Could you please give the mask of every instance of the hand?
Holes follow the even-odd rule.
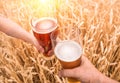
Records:
[[[36,47],[39,52],[44,53],[44,49],[38,42],[36,38],[32,35],[31,36],[32,44]]]
[[[111,79],[104,75],[96,69],[92,63],[91,63],[83,54],[81,58],[81,62],[80,66],[72,69],[65,69],[61,70],[61,72],[59,74],[60,78],[61,76],[66,77],[70,77],[75,78],[79,80],[80,80],[81,83],[120,83],[116,81],[112,79]]]
[[[38,50],[38,51],[43,53],[44,51],[44,50],[40,44],[39,44],[34,36],[25,30],[19,25],[11,20],[7,18],[0,16],[0,31],[4,32],[5,33],[10,36],[17,38],[30,43],[34,45]],[[9,24],[11,25],[8,25]]]
[[[39,52],[44,53],[44,49],[39,43],[35,37],[32,30],[30,30],[29,33],[31,38],[29,39],[33,41],[30,42],[36,47]]]
[[[101,75],[101,74],[94,66],[84,55],[82,55],[81,60],[81,65],[79,67],[71,69],[65,69],[61,70],[59,74],[60,76],[61,78],[61,76],[66,77],[72,77],[77,79],[80,80],[81,83],[99,83],[99,78]]]

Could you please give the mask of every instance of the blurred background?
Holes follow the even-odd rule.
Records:
[[[84,53],[100,72],[109,77],[120,82],[120,0],[0,0],[0,15],[4,16],[12,20],[17,23],[28,32],[31,30],[31,23],[30,23],[32,19],[36,19],[42,17],[53,17],[57,19],[58,21],[58,28],[60,29],[60,33],[67,39],[74,39],[83,46],[83,51]],[[0,83],[66,83],[66,78],[59,78],[57,74],[61,67],[58,60],[54,56],[50,58],[45,58],[42,54],[38,53],[34,46],[21,40],[8,36],[0,31]]]

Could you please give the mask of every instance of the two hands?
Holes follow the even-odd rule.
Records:
[[[91,62],[83,55],[82,54],[81,61],[81,65],[78,67],[71,69],[64,69],[59,72],[59,76],[62,77],[70,77],[78,79],[81,83],[118,83],[118,82],[107,77],[97,70]]]
[[[65,69],[61,71],[59,75],[62,77],[62,76],[65,77],[71,77],[75,78],[79,80],[83,83],[119,83],[107,77],[98,71],[90,61],[83,55],[81,58],[81,62],[82,61],[80,66],[76,68],[72,69]],[[22,39],[24,41],[28,42],[32,44],[36,47],[38,51],[43,53],[44,51],[43,47],[39,44],[36,38],[30,33],[26,31],[17,24],[10,20],[1,16],[0,17],[0,31],[4,32],[5,33],[10,36],[20,39]]]

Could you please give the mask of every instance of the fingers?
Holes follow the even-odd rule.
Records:
[[[73,70],[65,69],[63,71],[62,69],[59,73],[59,76],[62,77],[73,77],[74,73]]]
[[[82,55],[81,58],[81,65],[82,65],[89,62],[89,61],[85,55]]]
[[[36,47],[39,52],[44,53],[44,48],[42,47],[34,36],[30,36],[33,37],[32,40],[33,45]]]
[[[39,52],[44,53],[44,48],[41,46],[40,46],[37,48]]]
[[[48,53],[49,56],[53,55],[54,53],[53,49],[52,51],[51,49]]]
[[[79,74],[78,72],[78,68],[73,68],[75,69],[64,69],[59,72],[59,76],[62,77],[69,77],[78,78]]]
[[[81,57],[82,62],[80,66],[72,69],[64,69],[59,72],[59,76],[62,77],[70,77],[79,78],[79,77],[82,73],[84,69],[82,66],[85,65],[85,64],[88,59],[83,55]]]

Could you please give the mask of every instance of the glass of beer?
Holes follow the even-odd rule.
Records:
[[[57,29],[57,20],[55,18],[49,17],[43,17],[41,18],[40,18],[36,20],[31,22],[32,28],[33,33],[36,38],[41,46],[44,48],[44,55],[48,57],[52,55],[50,55],[47,53],[51,50],[52,50],[51,40],[50,35],[53,31]]]
[[[81,45],[76,42],[72,40],[64,40],[59,42],[58,42],[55,47],[54,50],[55,55],[59,60],[61,64],[64,69],[70,69],[80,66],[81,61],[80,58],[81,60],[82,51],[82,47],[80,46]],[[72,78],[68,78],[68,83],[80,83],[80,81],[76,80],[78,79]]]

